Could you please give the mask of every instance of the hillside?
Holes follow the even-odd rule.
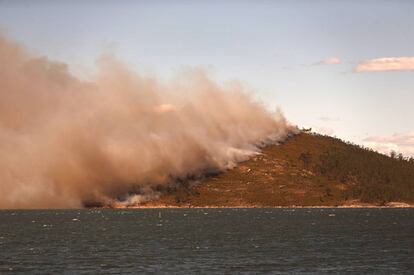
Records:
[[[340,140],[336,138],[306,133],[300,133],[280,145],[272,145],[263,149],[261,154],[241,163],[236,168],[217,175],[210,176],[194,184],[183,184],[171,189],[155,201],[148,202],[141,206],[148,207],[162,206],[179,207],[267,207],[290,206],[339,206],[362,205],[388,205],[395,202],[414,203],[414,159],[392,158],[375,152]]]

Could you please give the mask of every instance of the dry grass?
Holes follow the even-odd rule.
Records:
[[[262,154],[242,163],[234,169],[205,179],[193,186],[183,185],[163,195],[156,201],[147,203],[146,206],[156,205],[206,207],[216,206],[221,207],[243,206],[250,207],[305,206],[336,206],[367,202],[379,205],[383,205],[389,201],[414,202],[414,177],[395,184],[395,188],[391,185],[386,187],[398,195],[387,198],[379,196],[367,199],[361,195],[372,187],[372,183],[360,182],[364,175],[354,174],[355,169],[352,165],[359,165],[360,161],[347,158],[361,158],[370,161],[371,169],[380,169],[384,171],[383,166],[377,168],[378,163],[389,165],[391,170],[393,165],[400,165],[404,175],[414,175],[414,164],[406,161],[402,164],[398,164],[399,160],[390,158],[331,137],[302,133],[291,138],[282,145],[272,145],[263,149]],[[337,154],[331,152],[340,152],[345,158],[332,160],[339,167],[330,171],[324,171],[324,165],[330,166],[331,156],[337,157]],[[400,195],[394,190],[399,190],[406,188],[405,195]],[[383,188],[383,183],[378,183],[378,189]]]

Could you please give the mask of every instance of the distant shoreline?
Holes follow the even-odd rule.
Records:
[[[414,208],[414,204],[392,202],[386,205],[360,204],[344,205],[332,206],[327,205],[311,206],[289,205],[291,206],[269,206],[247,205],[219,206],[220,205],[206,206],[180,205],[171,205],[157,204],[145,205],[123,206],[119,205],[115,206],[91,207],[81,208],[38,208],[34,209],[30,208],[24,209],[0,209],[0,211],[4,211],[37,210],[76,210],[89,209],[93,210],[106,209],[408,209]]]
[[[161,209],[165,208],[178,209],[184,208],[186,209],[190,208],[203,209],[221,209],[230,208],[249,209],[253,208],[260,209],[260,208],[267,209],[302,209],[300,208],[309,209],[314,209],[333,208],[343,209],[358,208],[391,208],[414,208],[414,204],[410,204],[397,202],[393,202],[386,205],[360,204],[343,205],[335,206],[322,205],[318,206],[302,206],[298,205],[284,206],[268,206],[246,205],[222,206],[214,205],[216,206],[204,206],[182,205],[169,205],[157,204],[149,205],[129,206],[125,206],[105,207],[103,208],[118,209]]]
[[[139,204],[133,205],[134,200],[125,200],[121,202],[110,201],[108,207],[153,208],[331,208],[414,208],[414,195],[413,191],[414,167],[409,161],[391,158],[340,140],[335,138],[302,132],[279,145],[272,144],[263,148],[260,154],[240,163],[234,168],[221,173],[203,178],[196,184],[179,185],[159,192],[159,197],[149,201],[143,201]]]

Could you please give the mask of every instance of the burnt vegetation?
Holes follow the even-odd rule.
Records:
[[[332,137],[303,131],[279,145],[271,145],[263,148],[262,154],[252,157],[246,161],[241,163],[234,169],[202,178],[196,185],[181,184],[152,203],[176,206],[225,207],[266,207],[289,206],[331,206],[367,204],[380,205],[387,205],[392,202],[414,203],[414,159],[405,157],[399,154],[393,153],[389,156],[379,153],[367,148]]]

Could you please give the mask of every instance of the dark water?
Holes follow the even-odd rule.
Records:
[[[196,273],[335,273],[414,274],[414,209],[175,209],[107,210],[0,211],[0,273],[83,273],[177,273],[181,274]]]

